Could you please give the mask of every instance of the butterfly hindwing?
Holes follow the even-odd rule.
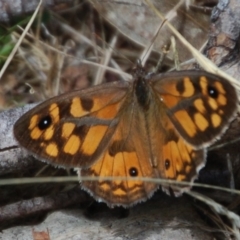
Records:
[[[168,131],[171,132],[171,137],[170,135],[166,135],[165,143],[160,151],[161,152],[164,165],[165,173],[165,179],[175,180],[178,182],[182,181],[191,183],[197,176],[199,171],[205,164],[205,157],[206,159],[205,149],[196,150],[190,145],[183,140],[183,139],[174,128],[173,125],[170,124]],[[171,188],[176,196],[180,194],[184,190],[188,189],[192,186],[188,184],[186,185],[172,184],[166,184],[162,184],[162,189],[168,193],[170,188]]]

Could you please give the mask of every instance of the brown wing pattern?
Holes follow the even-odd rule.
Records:
[[[232,119],[236,111],[238,102],[236,92],[234,88],[227,80],[205,72],[197,71],[182,71],[164,75],[160,81],[157,77],[153,81],[154,88],[158,93],[164,105],[165,105],[166,113],[173,124],[175,128],[184,139],[195,148],[199,148],[208,146],[226,129],[227,125]]]
[[[85,90],[71,93],[53,98],[43,103],[27,113],[18,120],[14,127],[14,132],[16,139],[20,142],[22,146],[43,159],[52,162],[52,163],[75,167],[79,166],[83,167],[91,165],[105,150],[117,125],[119,112],[126,96],[128,89],[128,83],[118,82],[99,87],[95,87]]]

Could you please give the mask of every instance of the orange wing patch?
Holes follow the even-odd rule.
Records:
[[[45,146],[45,150],[48,155],[52,157],[57,157],[59,153],[59,150],[57,144],[54,142],[52,142],[50,143]]]
[[[199,113],[195,113],[193,117],[194,118],[194,122],[198,130],[202,131],[203,133],[210,125],[206,118],[205,118],[203,114]]]
[[[91,99],[88,100],[82,99],[78,97],[74,97],[72,100],[70,108],[70,114],[74,117],[78,118],[82,116],[84,116],[89,113],[89,110],[91,110],[93,103]]]
[[[77,154],[80,148],[81,144],[81,140],[79,136],[72,134],[74,135],[72,135],[67,139],[65,144],[63,148],[64,153],[71,155],[73,155]]]
[[[197,130],[198,130],[195,124],[195,123],[192,118],[191,118],[186,110],[179,110],[174,113],[174,116],[177,121],[181,120],[184,121],[184,125],[183,123],[181,126],[187,134],[189,137],[193,138],[197,134]]]

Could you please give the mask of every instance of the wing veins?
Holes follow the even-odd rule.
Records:
[[[116,118],[110,119],[102,119],[90,116],[83,116],[85,117],[75,118],[70,118],[62,119],[61,122],[70,122],[76,124],[76,126],[83,126],[83,125],[87,126],[91,126],[102,125],[112,127],[117,124],[118,120]]]

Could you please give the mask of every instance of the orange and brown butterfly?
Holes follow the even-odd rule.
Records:
[[[143,181],[144,177],[159,179],[167,179],[192,182],[197,176],[198,172],[205,164],[206,152],[206,147],[219,138],[235,115],[237,107],[237,95],[233,86],[225,79],[203,71],[184,71],[172,72],[153,76],[147,75],[142,68],[137,68],[132,82],[120,81],[108,83],[82,90],[75,91],[52,98],[44,102],[23,115],[16,123],[14,127],[14,134],[20,145],[37,157],[57,165],[77,168],[80,176],[90,176],[99,177],[98,181],[92,180],[82,181],[82,188],[88,191],[99,201],[104,201],[110,206],[123,206],[127,207],[147,199],[158,189],[159,184]],[[166,186],[162,186],[165,191],[177,194],[182,191],[171,184],[171,190]],[[115,177],[136,177],[136,180],[120,179]],[[113,177],[112,180],[107,180],[102,177]]]

